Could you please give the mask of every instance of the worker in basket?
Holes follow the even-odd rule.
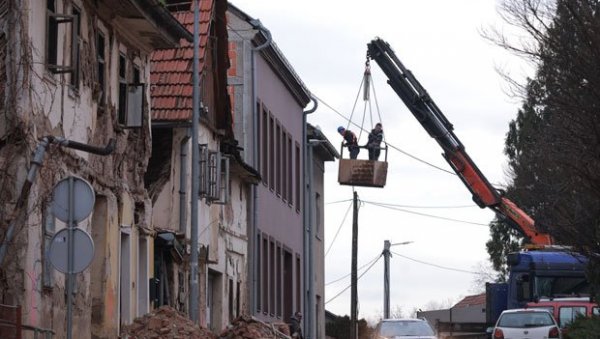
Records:
[[[347,147],[349,151],[350,155],[350,159],[357,159],[360,149],[358,145],[358,141],[355,134],[351,131],[341,126],[337,128],[339,135],[342,135],[344,142],[343,146]]]
[[[380,154],[381,147],[380,146],[383,139],[383,132],[381,123],[377,123],[368,136],[368,141],[366,147],[368,150],[369,160],[378,161]]]

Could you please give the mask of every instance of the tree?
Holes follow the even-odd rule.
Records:
[[[513,179],[506,191],[506,195],[532,216],[541,230],[550,233],[558,243],[571,246],[590,257],[589,276],[594,286],[600,286],[600,260],[597,255],[600,251],[600,5],[598,0],[506,0],[503,5],[505,19],[510,23],[523,29],[530,36],[526,43],[512,46],[508,39],[494,37],[497,43],[526,57],[537,65],[537,73],[523,86],[524,102],[515,119],[510,123],[505,145],[505,152],[509,160],[509,173]],[[496,268],[505,264],[497,257],[519,241],[512,234],[507,236],[501,220],[495,220],[491,228],[492,238],[488,244],[488,251]]]

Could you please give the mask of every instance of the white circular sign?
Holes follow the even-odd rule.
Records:
[[[92,261],[94,254],[94,244],[90,235],[85,231],[79,228],[72,228],[73,233],[73,271],[70,273],[79,273],[86,269]],[[59,271],[65,273],[69,273],[68,266],[69,229],[65,228],[56,233],[51,240],[48,252],[49,259],[54,268]]]
[[[73,194],[73,209],[72,213],[73,217],[72,223],[76,224],[88,217],[93,209],[95,201],[95,192],[89,183],[83,179],[76,177],[68,177],[59,181],[55,186],[53,192],[52,210],[55,217],[64,222],[69,222],[69,194]]]

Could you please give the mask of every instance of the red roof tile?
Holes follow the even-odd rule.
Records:
[[[151,74],[150,78],[151,86],[151,112],[153,121],[186,121],[191,120],[192,110],[192,94],[193,44],[181,39],[180,44],[181,48],[157,50],[151,54]],[[200,37],[199,48],[199,67],[201,71],[204,66],[204,59],[214,4],[214,0],[200,0],[200,12],[199,33]],[[193,34],[194,10],[174,13],[175,18]]]
[[[485,305],[486,303],[486,297],[485,293],[484,293],[476,295],[468,296],[467,296],[460,301],[455,305],[454,304],[453,308],[464,308],[472,306],[478,306]]]

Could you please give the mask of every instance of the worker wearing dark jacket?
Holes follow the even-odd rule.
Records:
[[[358,154],[360,150],[357,139],[355,135],[352,131],[348,130],[341,126],[337,129],[341,136],[342,134],[344,141],[344,142],[343,146],[347,147],[349,151],[351,160],[352,159],[356,159]]]
[[[366,146],[368,150],[369,160],[377,161],[379,157],[381,148],[380,147],[383,140],[383,132],[381,123],[377,123],[368,136],[368,141]]]

